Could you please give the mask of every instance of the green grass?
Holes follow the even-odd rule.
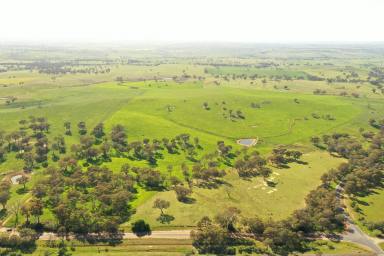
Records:
[[[304,255],[308,254],[309,255],[317,254],[321,253],[324,254],[339,255],[337,254],[344,255],[370,255],[371,253],[370,251],[356,244],[348,242],[341,242],[321,241],[317,241],[310,243],[309,246],[315,248],[305,253]]]
[[[383,213],[384,205],[384,190],[382,189],[377,189],[372,191],[372,194],[369,195],[365,197],[359,197],[358,200],[360,200],[359,207],[362,210],[361,215],[364,216],[365,220],[371,222],[379,222],[384,220],[384,211]]]
[[[212,217],[227,207],[233,206],[239,208],[245,216],[250,216],[257,215],[263,218],[268,218],[281,219],[287,217],[295,210],[304,206],[304,199],[310,190],[315,189],[320,183],[320,176],[343,161],[342,159],[334,158],[325,153],[319,152],[312,152],[304,155],[303,160],[308,162],[308,165],[294,164],[288,169],[274,169],[274,173],[270,179],[277,183],[275,187],[269,187],[265,186],[261,178],[255,178],[248,180],[244,180],[239,178],[235,171],[229,171],[225,179],[226,184],[221,186],[217,189],[212,189],[194,188],[192,196],[196,201],[194,203],[188,204],[177,201],[174,191],[161,192],[149,198],[138,207],[137,211],[131,220],[143,219],[149,223],[153,229],[187,228],[194,225],[204,216]],[[156,220],[159,216],[160,210],[152,208],[155,198],[160,198],[170,201],[171,205],[165,212],[175,218],[170,224],[162,224]],[[125,226],[128,230],[130,226],[128,222]]]
[[[77,256],[89,256],[100,255],[107,256],[111,255],[115,256],[136,255],[167,255],[178,256],[185,255],[185,253],[192,251],[191,240],[167,239],[130,239],[128,240],[124,240],[122,243],[115,246],[110,246],[101,244],[99,245],[95,245],[83,244],[79,242],[74,242],[75,249],[72,253]],[[57,253],[57,249],[47,247],[46,242],[40,241],[39,240],[37,249],[31,254],[27,254],[25,255],[38,256],[42,256],[46,251],[54,253]]]
[[[383,95],[371,93],[372,86],[367,83],[356,84],[344,83],[327,84],[323,81],[294,80],[290,81],[268,81],[264,84],[261,80],[239,79],[228,81],[220,80],[220,86],[215,85],[216,78],[211,74],[256,74],[260,76],[285,75],[296,77],[312,74],[334,77],[342,74],[341,69],[347,64],[333,58],[334,66],[327,67],[314,62],[310,67],[303,61],[297,61],[296,66],[288,66],[280,57],[273,60],[280,64],[279,68],[227,67],[214,68],[207,65],[190,64],[190,59],[169,59],[174,64],[146,65],[110,65],[111,72],[107,74],[84,74],[48,75],[26,71],[13,71],[0,73],[0,130],[12,131],[18,128],[18,121],[31,115],[47,117],[51,125],[49,138],[64,133],[63,123],[71,120],[73,135],[65,137],[68,148],[79,140],[76,125],[79,121],[85,121],[89,131],[99,122],[104,122],[108,132],[114,124],[123,124],[126,128],[129,142],[146,138],[155,139],[170,138],[182,133],[189,133],[192,137],[199,137],[203,149],[198,151],[198,157],[216,150],[216,142],[222,140],[233,146],[235,151],[242,148],[234,142],[240,138],[259,138],[259,143],[254,147],[266,156],[274,146],[283,144],[298,146],[308,154],[303,157],[308,165],[293,164],[290,169],[275,170],[276,191],[268,193],[272,188],[263,188],[261,179],[242,180],[228,167],[225,180],[228,184],[216,189],[195,188],[193,196],[197,201],[193,204],[184,204],[177,201],[173,191],[157,192],[140,189],[131,206],[138,209],[132,220],[143,217],[155,228],[181,228],[194,225],[204,215],[213,216],[226,206],[237,206],[246,215],[256,214],[266,218],[271,217],[277,219],[285,218],[296,209],[303,207],[306,194],[318,185],[320,176],[329,169],[337,166],[342,161],[314,150],[309,144],[310,137],[335,132],[349,132],[356,135],[359,128],[371,129],[368,125],[369,118],[382,116],[384,109]],[[194,164],[183,155],[172,155],[163,152],[163,158],[158,160],[156,168],[167,175],[166,166],[171,164],[175,167],[172,175],[181,177],[180,163]],[[153,200],[159,197],[171,200],[171,207],[167,211],[176,218],[170,225],[161,225],[156,220],[159,212],[152,208]],[[15,154],[8,154],[6,162],[0,164],[0,174],[4,175],[22,170],[23,162],[15,158]],[[373,202],[363,211],[373,219],[383,218],[375,209],[382,208],[382,192],[367,199]],[[146,166],[147,162],[114,157],[111,162],[104,164],[117,173],[123,163],[129,163],[133,166]],[[205,76],[203,80],[191,79],[179,84],[171,79],[174,75],[180,77],[183,73],[193,76]],[[19,195],[15,192],[19,187],[14,185],[9,206],[19,200],[26,201],[30,194]],[[228,109],[243,111],[245,119],[229,120]],[[238,61],[244,64],[257,64],[253,59],[237,59],[226,56],[222,61]],[[362,98],[341,97],[337,96],[341,91],[358,92]],[[363,78],[368,71],[360,66],[361,62],[357,59],[353,66]],[[329,95],[319,96],[311,94],[317,88],[325,89]],[[314,112],[320,116],[330,114],[336,120],[314,119]],[[28,187],[40,178],[42,169],[37,169]],[[14,103],[7,105],[4,98],[11,96],[18,97]],[[117,76],[123,76],[125,83],[119,83],[114,81]],[[53,216],[46,210],[42,219],[47,220]],[[163,60],[162,56],[153,56],[152,63]],[[250,103],[258,103],[262,108],[252,108]],[[203,108],[203,102],[208,102],[209,110]],[[204,67],[208,67],[209,74],[204,73]],[[286,51],[287,56],[295,56]],[[12,225],[12,217],[7,224]],[[295,60],[287,59],[290,64]],[[138,53],[130,52],[134,57]],[[309,57],[313,53],[305,52]],[[124,228],[130,228],[127,222]]]
[[[357,197],[355,201],[358,207],[358,211],[352,208],[350,204],[351,204],[352,200],[350,198],[347,202],[348,206],[348,210],[352,213],[352,217],[362,230],[367,233],[373,236],[377,235],[374,230],[369,230],[364,223],[381,223],[384,219],[384,211],[383,213],[384,205],[384,189],[374,189],[370,195],[362,197]]]
[[[231,67],[227,67],[207,68],[208,72],[214,75],[233,75],[231,74],[240,75],[245,75],[250,76],[254,75],[263,76],[276,76],[303,77],[307,77],[307,74],[304,72],[291,69],[274,68],[274,67],[267,68],[245,67],[239,67],[229,66]]]
[[[124,240],[122,243],[115,246],[108,246],[103,244],[97,245],[84,244],[77,241],[69,242],[68,245],[74,244],[75,251],[71,251],[73,255],[80,256],[103,255],[107,256],[111,255],[115,256],[130,255],[171,255],[173,256],[180,255],[180,256],[192,251],[191,240],[167,239],[154,239],[134,239]],[[303,254],[306,255],[312,255],[317,253],[321,253],[335,255],[366,255],[370,253],[369,251],[355,244],[347,242],[315,241],[307,245],[313,249]],[[40,240],[37,244],[37,248],[33,253],[24,255],[39,256],[43,256],[45,252],[56,253],[58,249],[54,248],[48,247],[46,242]]]

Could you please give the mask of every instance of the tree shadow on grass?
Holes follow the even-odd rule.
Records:
[[[157,218],[157,222],[158,221],[163,224],[170,224],[170,222],[172,222],[175,218],[174,216],[167,214],[162,214]]]
[[[28,193],[29,190],[26,188],[23,187],[16,190],[17,195],[18,193],[19,195]]]
[[[278,182],[267,180],[266,179],[267,186],[270,187],[276,187],[277,183]]]
[[[5,209],[1,209],[0,212],[0,220],[4,219],[7,215],[7,210]]]
[[[208,189],[216,189],[223,185],[228,185],[229,183],[223,180],[219,179],[214,179],[207,181],[203,181],[198,184],[198,187]]]
[[[181,199],[183,200],[178,200],[181,202],[187,204],[194,204],[196,201],[196,199],[191,197],[187,197],[185,198]]]
[[[295,160],[296,163],[304,165],[308,165],[308,162],[300,160]]]
[[[353,200],[355,201],[360,205],[367,206],[371,205],[367,202],[356,198]]]
[[[110,233],[88,234],[75,234],[75,238],[81,242],[85,242],[91,244],[103,243],[114,246],[115,245],[122,243],[124,237],[124,233],[120,231],[116,232]]]

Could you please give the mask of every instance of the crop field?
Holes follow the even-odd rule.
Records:
[[[307,195],[322,183],[322,175],[344,163],[345,159],[311,142],[312,138],[334,133],[348,133],[364,144],[363,132],[375,131],[369,120],[382,118],[384,113],[383,89],[373,81],[372,69],[381,68],[382,57],[374,55],[369,47],[359,50],[353,49],[277,49],[281,53],[256,48],[243,56],[241,51],[233,52],[227,49],[201,49],[195,52],[189,48],[175,53],[167,49],[155,49],[144,51],[119,48],[112,52],[101,50],[30,49],[20,56],[14,57],[9,47],[0,48],[0,130],[4,136],[0,144],[6,152],[0,162],[0,174],[3,181],[9,181],[16,175],[27,175],[26,184],[11,184],[10,195],[0,215],[3,227],[14,227],[31,219],[49,228],[59,221],[51,195],[44,195],[42,199],[46,204],[39,217],[22,214],[21,209],[35,197],[34,187],[55,178],[49,168],[62,168],[62,158],[76,157],[77,167],[84,172],[90,167],[107,168],[112,173],[104,178],[121,177],[125,167],[128,179],[135,179],[127,205],[130,213],[119,222],[120,229],[130,232],[133,222],[143,219],[154,230],[194,229],[204,215],[212,218],[227,208],[235,207],[244,216],[276,221],[286,219],[294,212],[305,207]],[[43,161],[36,160],[30,170],[23,150],[12,150],[12,143],[17,144],[25,135],[6,138],[6,134],[22,131],[32,135],[31,118],[43,117],[50,126],[43,132],[49,142],[43,146],[49,149]],[[77,247],[77,255],[97,255],[96,250],[106,252],[99,255],[134,255],[135,251],[161,255],[169,250],[167,255],[181,255],[193,249],[190,243],[158,245],[127,245],[126,241],[118,247]],[[269,159],[277,148],[300,151],[300,158],[278,167],[269,160],[264,165],[272,171],[266,176],[241,177],[236,164],[240,158],[246,159],[255,150],[262,158]],[[379,187],[373,194],[360,197],[360,213],[367,221],[383,221],[384,193]],[[103,123],[103,134],[91,143],[97,156],[84,157],[76,146],[83,147],[85,136],[93,136],[92,129]],[[200,164],[222,172],[205,184],[195,173]],[[139,177],[146,168],[157,171],[162,180],[159,186],[151,186]],[[126,150],[119,150],[112,137],[117,125],[122,125],[126,138]],[[191,188],[186,201],[181,200],[173,189],[178,186]],[[59,137],[65,140],[66,149],[57,156],[53,144]],[[334,245],[342,253],[361,250],[349,245]],[[240,139],[254,139],[254,145],[247,147],[236,143]],[[168,208],[153,207],[159,199],[168,201]],[[111,148],[102,158],[102,146],[112,141]],[[89,211],[93,207],[89,196],[82,206]],[[41,255],[46,248],[41,244],[32,255]],[[104,188],[96,186],[83,193],[93,193]],[[66,198],[69,190],[57,192],[58,197]],[[177,143],[176,150],[167,148],[169,142]],[[86,133],[81,132],[82,121],[86,126]],[[70,134],[64,123],[72,124]],[[324,244],[324,253],[333,251]],[[169,217],[166,221],[159,219],[164,214]],[[34,136],[29,145],[36,145]],[[63,173],[64,180],[72,174]],[[186,149],[182,141],[187,136]],[[222,153],[229,148],[229,154]]]

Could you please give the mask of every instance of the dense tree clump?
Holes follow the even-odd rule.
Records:
[[[298,162],[300,163],[299,159],[301,158],[302,154],[303,153],[297,150],[289,150],[285,148],[279,147],[274,149],[273,148],[272,154],[269,158],[270,162],[277,167],[287,167],[287,164],[293,162]]]
[[[261,176],[265,178],[269,177],[269,176],[272,172],[272,170],[265,165],[267,165],[267,161],[263,158],[262,158],[258,152],[254,152],[251,154],[247,154],[242,157],[235,162],[234,166],[236,169],[240,177],[246,178],[249,177]]]
[[[362,144],[356,139],[346,134],[334,134],[330,136],[324,136],[323,141],[327,146],[328,150],[332,153],[336,153],[348,159],[348,163],[341,164],[338,168],[333,170],[322,177],[323,181],[329,183],[333,181],[340,183],[344,183],[345,192],[350,195],[363,195],[369,193],[372,189],[382,185],[384,177],[384,164],[383,160],[384,154],[384,131],[382,130],[373,136],[368,148],[364,148]]]
[[[33,191],[34,197],[27,206],[24,214],[35,216],[39,223],[39,217],[43,211],[43,207],[51,210],[59,224],[55,227],[56,231],[72,232],[85,235],[92,233],[95,234],[101,234],[105,233],[112,236],[118,235],[119,229],[118,225],[127,220],[131,213],[128,203],[132,199],[135,192],[134,187],[135,182],[132,177],[115,174],[107,168],[103,167],[92,166],[85,170],[83,170],[73,161],[70,173],[66,164],[60,169],[51,167],[46,170],[47,178],[40,181]]]

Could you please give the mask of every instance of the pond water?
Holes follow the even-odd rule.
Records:
[[[246,146],[251,146],[255,144],[256,140],[254,139],[239,139],[237,142],[238,144]]]

